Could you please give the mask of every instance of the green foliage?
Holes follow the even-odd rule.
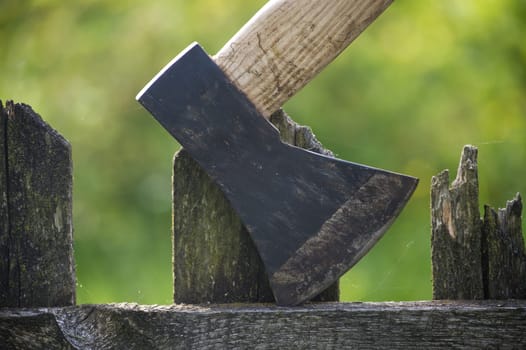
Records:
[[[430,177],[445,168],[455,169],[464,143],[479,146],[481,201],[500,207],[518,191],[526,193],[525,175],[526,87],[526,3],[520,0],[397,1],[328,68],[284,107],[295,120],[311,126],[325,146],[333,150],[338,157],[419,177],[422,181],[412,200],[384,239],[342,280],[343,300],[402,300],[431,298],[429,192]],[[165,64],[192,41],[198,41],[213,54],[265,1],[217,0],[124,1],[80,0],[67,2],[56,0],[0,0],[0,98],[29,103],[72,143],[75,175],[74,213],[79,303],[134,301],[141,303],[171,303],[170,181],[172,156],[178,146],[134,100],[136,93]]]

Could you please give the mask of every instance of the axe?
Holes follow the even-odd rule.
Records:
[[[400,212],[416,187],[418,179],[313,153],[281,142],[277,131],[266,119],[324,68],[390,4],[393,0],[271,0],[212,58],[195,42],[164,67],[137,95],[137,99],[186,150],[220,187],[248,230],[262,259],[277,305],[297,305],[317,295],[353,266],[381,237]]]

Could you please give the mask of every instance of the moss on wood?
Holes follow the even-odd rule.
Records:
[[[179,303],[267,302],[274,300],[262,262],[247,231],[221,191],[189,156],[185,151],[181,150],[174,158],[173,197],[174,302]],[[282,141],[320,153],[331,155],[330,151],[325,150],[308,128],[299,126],[281,110],[272,115],[271,120],[280,132]],[[333,301],[338,300],[339,294],[338,282],[323,292],[315,300]]]
[[[6,272],[0,293],[2,306],[52,306],[73,305],[75,301],[75,276],[72,249],[72,172],[71,149],[69,143],[46,123],[29,106],[8,101],[2,115],[4,129],[2,135],[4,162],[4,170],[2,178],[4,196],[7,204],[7,216],[3,215],[0,243],[2,247],[2,270]]]
[[[519,194],[512,200],[508,202],[506,208],[497,210],[485,205],[484,219],[480,218],[479,208],[477,150],[474,146],[464,146],[456,179],[449,187],[448,170],[443,171],[432,179],[431,193],[432,238],[433,299],[493,299],[526,298],[526,256],[521,224],[522,201]]]

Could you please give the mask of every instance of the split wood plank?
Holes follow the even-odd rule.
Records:
[[[274,300],[262,262],[248,232],[220,189],[185,151],[181,150],[174,156],[173,187],[173,251],[174,303],[219,303],[242,302],[270,302]],[[279,130],[283,141],[316,152],[328,155],[333,154],[322,147],[309,128],[296,124],[281,110],[272,115],[271,120]],[[313,300],[320,301],[337,301],[339,297],[339,288],[337,282]]]
[[[2,162],[0,214],[1,223],[0,242],[0,269],[2,276],[0,287],[0,306],[24,307],[75,305],[75,276],[73,256],[72,225],[72,170],[71,149],[69,143],[46,123],[29,106],[8,101],[4,109],[0,104],[1,140]]]

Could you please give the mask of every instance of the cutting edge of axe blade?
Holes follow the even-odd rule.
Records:
[[[264,264],[277,304],[282,305],[297,305],[310,299],[336,280],[361,258],[378,240],[399,213],[416,187],[418,181],[414,178],[310,152],[281,142],[278,132],[256,109],[243,93],[237,89],[221,70],[197,43],[193,43],[158,73],[137,96],[138,100],[189,153],[220,187],[248,230]]]

